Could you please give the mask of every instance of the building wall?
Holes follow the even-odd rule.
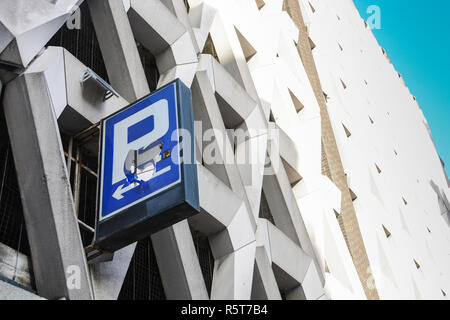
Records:
[[[449,188],[425,118],[415,98],[407,88],[401,76],[391,63],[385,50],[380,47],[370,29],[360,17],[352,1],[323,1],[311,0],[304,2],[310,37],[316,45],[313,52],[323,88],[328,97],[327,107],[349,186],[358,198],[353,201],[373,274],[373,278],[381,299],[421,299],[425,298],[442,299],[449,290],[449,242],[448,206],[443,205],[448,198]],[[345,132],[344,125],[351,135]]]
[[[34,20],[19,23],[26,14],[12,10],[15,0],[7,0],[0,21],[8,28],[0,34],[0,74],[4,114],[11,145],[20,192],[32,267],[28,268],[26,256],[20,255],[24,270],[32,269],[34,283],[25,282],[37,295],[50,299],[313,299],[442,298],[450,291],[449,263],[448,184],[427,125],[419,107],[358,14],[351,0],[188,0],[58,0],[54,5],[45,0],[35,0],[34,5],[42,5]],[[95,259],[84,250],[92,238],[94,195],[96,172],[96,124],[103,118],[178,77],[192,90],[201,213],[118,251]],[[79,81],[87,67],[94,68],[120,95],[103,102],[103,92],[88,82],[81,86]],[[79,288],[67,287],[73,265],[78,266],[82,280]],[[1,241],[10,246],[3,261],[12,261],[17,244],[9,238]],[[75,134],[93,125],[90,143]],[[8,286],[0,286],[0,293],[9,289],[15,275],[8,263]],[[64,22],[75,24],[80,17],[80,29],[68,29]],[[235,138],[235,132],[246,132],[246,139]],[[28,163],[33,163],[33,170],[23,171]],[[40,203],[39,215],[33,208]],[[37,12],[32,5],[25,10]],[[72,12],[81,4],[81,11]]]

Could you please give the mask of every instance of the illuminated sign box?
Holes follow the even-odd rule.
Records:
[[[95,239],[96,245],[105,250],[114,251],[200,212],[199,202],[197,170],[195,162],[194,139],[194,125],[191,94],[189,89],[178,79],[107,118],[102,121],[101,156],[98,197],[98,214]]]

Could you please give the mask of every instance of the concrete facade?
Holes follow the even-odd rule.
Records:
[[[358,13],[351,0],[103,0],[5,1],[5,14],[0,13],[0,75],[3,107],[16,169],[31,254],[30,260],[9,247],[0,247],[0,277],[0,298],[90,299],[118,299],[131,266],[136,243],[104,257],[103,262],[91,260],[85,252],[78,213],[79,195],[71,190],[80,185],[71,168],[72,143],[67,151],[62,136],[75,137],[88,127],[152,91],[142,51],[155,61],[157,89],[179,77],[191,89],[195,122],[195,137],[201,213],[150,236],[166,299],[446,299],[450,288],[450,192],[447,179],[421,110]],[[79,83],[88,67],[65,48],[45,45],[83,2],[88,8],[109,82],[119,95],[104,100],[104,90],[91,81]],[[214,263],[209,285],[193,234],[205,236]],[[31,262],[36,295],[21,287],[32,288],[29,264]]]

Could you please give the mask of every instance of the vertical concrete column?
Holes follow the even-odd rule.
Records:
[[[88,274],[88,269],[80,235],[69,181],[58,127],[46,81],[43,73],[31,73],[20,76],[8,84],[5,90],[4,103],[4,111],[13,152],[24,212],[24,216],[30,245],[35,279],[38,294],[49,299],[58,299],[64,297],[68,299],[92,299],[93,295]]]
[[[196,252],[187,220],[184,220],[151,236],[164,289],[167,299],[180,300],[203,300],[208,299],[208,295]]]
[[[134,101],[150,92],[131,27],[122,0],[91,0],[88,2],[93,22],[111,85],[126,99],[130,102]]]

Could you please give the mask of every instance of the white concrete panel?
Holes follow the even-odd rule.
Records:
[[[211,299],[218,300],[230,299],[231,300],[249,300],[251,296],[252,282],[255,257],[255,242],[253,242],[248,245],[220,259],[216,260],[215,264],[211,295]]]
[[[35,294],[24,289],[13,285],[7,282],[0,280],[0,300],[45,300],[45,299]]]

